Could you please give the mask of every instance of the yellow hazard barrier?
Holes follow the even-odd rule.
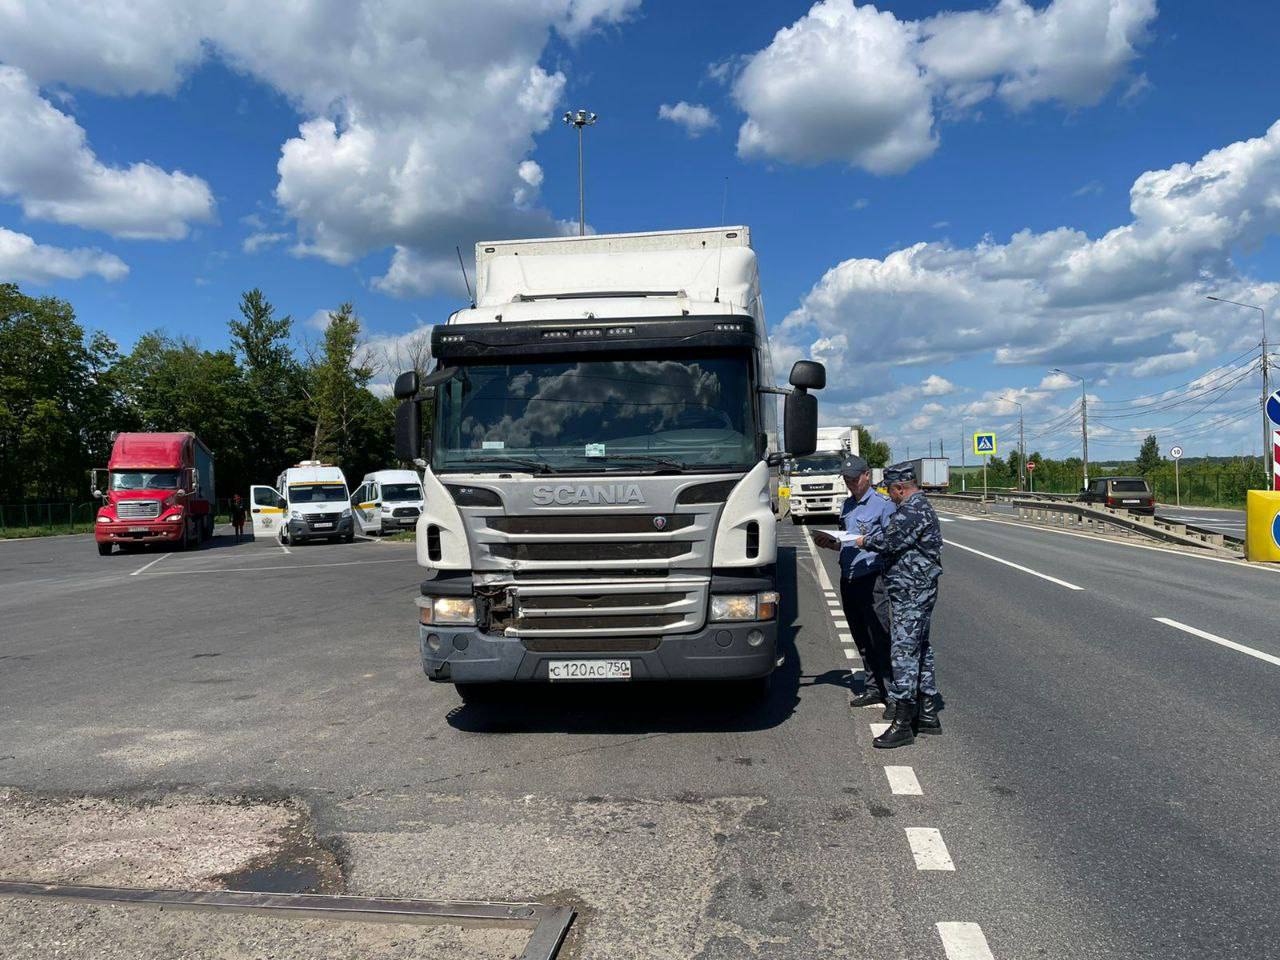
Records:
[[[1261,561],[1280,562],[1280,492],[1251,490],[1247,492],[1246,515],[1246,556],[1249,561]]]

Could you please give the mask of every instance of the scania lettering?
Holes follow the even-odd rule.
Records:
[[[428,679],[455,684],[465,700],[493,695],[511,682],[609,682],[698,678],[736,679],[761,692],[779,661],[776,528],[770,497],[784,456],[809,454],[815,445],[817,402],[812,392],[825,386],[825,370],[817,362],[797,361],[787,390],[775,387],[754,252],[746,226],[477,244],[477,300],[433,330],[434,371],[402,374],[395,384],[397,453],[423,468],[424,507],[417,524],[417,554],[426,574],[417,601],[422,664]],[[786,394],[786,453],[778,448],[777,395]],[[421,435],[421,404],[433,402],[431,435]]]

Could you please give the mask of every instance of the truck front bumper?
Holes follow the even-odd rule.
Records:
[[[481,633],[477,627],[419,626],[422,663],[427,677],[433,681],[461,683],[514,682],[548,682],[548,662],[555,660],[629,660],[634,680],[707,679],[748,679],[766,676],[775,669],[777,654],[777,621],[771,621],[710,623],[700,632],[636,639],[634,649],[603,652],[535,652],[527,649],[522,639]],[[748,637],[757,630],[764,638],[753,646]]]
[[[843,503],[843,499],[834,494],[816,497],[812,496],[802,497],[792,496],[790,502],[790,512],[797,516],[839,515]]]
[[[180,541],[184,532],[184,522],[125,521],[95,524],[95,541],[101,544],[141,544]]]

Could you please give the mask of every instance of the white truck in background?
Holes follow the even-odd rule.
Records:
[[[838,516],[848,493],[839,469],[846,456],[859,453],[858,431],[856,425],[818,427],[815,453],[795,459],[790,468],[789,511],[794,524],[802,523],[806,518]]]
[[[942,457],[915,458],[908,462],[913,466],[919,486],[924,490],[928,491],[945,492],[949,487],[949,459]]]
[[[792,367],[789,392],[775,387],[755,256],[746,226],[478,243],[476,301],[432,331],[432,373],[405,372],[395,384],[397,455],[423,468],[424,506],[417,524],[417,559],[426,572],[417,601],[421,658],[428,679],[454,684],[464,701],[493,698],[510,682],[735,679],[762,695],[782,655],[778,642],[776,520],[771,505],[771,477],[787,455],[803,456],[815,450],[817,402],[811,391],[826,386],[822,364],[800,360]],[[786,454],[777,448],[777,394],[786,393]],[[434,402],[431,437],[421,436],[421,403]]]

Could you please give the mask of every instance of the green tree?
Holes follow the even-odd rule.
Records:
[[[859,452],[870,467],[883,468],[889,464],[890,448],[887,442],[875,439],[869,430],[862,426],[857,426]]]
[[[352,304],[348,302],[330,313],[319,351],[312,359],[304,387],[311,411],[312,421],[311,459],[326,459],[343,466],[355,450],[354,427],[369,411],[365,396],[373,370],[358,359],[360,325]]]
[[[1143,440],[1136,462],[1136,471],[1144,477],[1150,477],[1162,465],[1163,459],[1160,453],[1157,437],[1152,433]]]
[[[274,308],[259,288],[242,293],[239,308],[241,319],[228,321],[228,326],[233,349],[245,368],[247,438],[244,455],[248,483],[269,483],[283,466],[305,454],[304,435],[307,427],[300,383],[302,374],[291,347],[292,317],[276,317]]]

